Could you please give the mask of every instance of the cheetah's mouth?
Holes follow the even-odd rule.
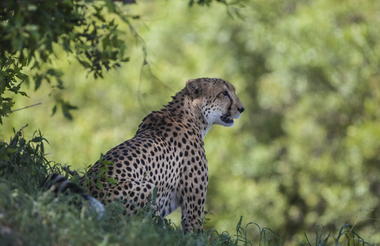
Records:
[[[225,123],[227,125],[231,125],[235,122],[234,121],[229,114],[225,114],[220,117],[221,121]]]

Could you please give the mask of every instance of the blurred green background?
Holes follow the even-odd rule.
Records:
[[[186,1],[138,1],[138,5],[128,6],[128,11],[142,17],[132,24],[143,40],[138,41],[127,32],[125,36],[131,60],[116,71],[106,73],[104,79],[93,80],[73,58],[57,55],[53,65],[65,72],[66,91],[55,91],[47,86],[35,92],[29,88],[29,98],[17,97],[15,109],[41,102],[41,105],[15,112],[5,120],[0,138],[7,139],[13,134],[12,128],[18,129],[27,124],[25,131],[27,137],[39,128],[49,141],[47,158],[82,170],[93,163],[110,148],[133,136],[141,119],[151,111],[160,109],[191,77],[219,77],[233,82],[247,110],[232,128],[215,127],[206,137],[206,150],[209,162],[210,181],[207,204],[208,216],[207,226],[232,232],[241,215],[246,223],[252,221],[269,228],[289,241],[304,238],[304,232],[315,231],[316,226],[323,225],[326,231],[335,230],[345,223],[353,224],[363,237],[374,243],[380,243],[380,1],[374,0],[252,0],[240,2],[245,6],[213,4],[209,7],[189,6]],[[71,122],[59,114],[51,117],[52,96],[58,93],[80,108],[73,113],[75,119]],[[148,64],[143,66],[145,46]],[[178,222],[178,213],[171,216]]]

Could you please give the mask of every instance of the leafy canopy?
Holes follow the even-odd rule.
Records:
[[[23,84],[29,84],[32,80],[36,91],[46,81],[53,89],[63,89],[62,72],[47,65],[51,64],[53,59],[60,59],[54,55],[59,47],[66,53],[74,56],[84,68],[96,78],[102,76],[104,71],[120,66],[120,62],[127,62],[128,58],[125,53],[127,45],[121,38],[121,33],[114,18],[122,15],[119,11],[120,6],[111,1],[106,0],[102,1],[74,0],[57,1],[39,0],[26,0],[20,1],[6,0],[1,2],[0,18],[0,124],[4,117],[11,113],[14,100],[10,94],[28,95],[21,89]],[[56,104],[53,108],[53,113],[57,111],[57,106],[60,106],[65,116],[71,118],[70,110],[77,108],[58,96],[55,99]],[[105,12],[113,13],[114,19],[105,19]],[[124,21],[128,21],[129,16],[123,16]],[[26,75],[25,71],[27,67],[31,72]]]

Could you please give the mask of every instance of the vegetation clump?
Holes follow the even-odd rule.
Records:
[[[194,233],[184,234],[180,228],[172,224],[170,220],[154,216],[151,210],[147,208],[143,209],[134,216],[124,216],[121,203],[115,202],[106,206],[106,215],[100,219],[76,194],[66,194],[55,197],[51,192],[44,190],[41,186],[48,174],[57,172],[72,178],[76,173],[61,165],[50,161],[45,158],[44,145],[47,141],[38,131],[30,140],[25,139],[21,131],[17,131],[9,142],[0,142],[0,245],[156,245],[263,245],[274,246],[283,245],[281,239],[272,231],[253,223],[244,225],[241,217],[236,227],[236,232],[233,236],[225,232],[220,233],[210,228],[201,233]],[[335,238],[317,232],[315,240],[312,244],[307,236],[301,245],[325,246],[330,245],[370,245],[354,232],[352,227],[345,225]],[[251,226],[255,227],[255,233],[250,236]]]

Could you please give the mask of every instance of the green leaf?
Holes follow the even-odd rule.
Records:
[[[55,114],[57,110],[57,105],[54,105],[52,109],[51,116],[55,115]]]
[[[43,137],[39,136],[37,137],[33,137],[35,138],[31,139],[31,142],[41,142],[45,139]]]
[[[34,89],[37,90],[40,88],[42,82],[43,76],[39,74],[38,74],[34,76],[35,85]]]

